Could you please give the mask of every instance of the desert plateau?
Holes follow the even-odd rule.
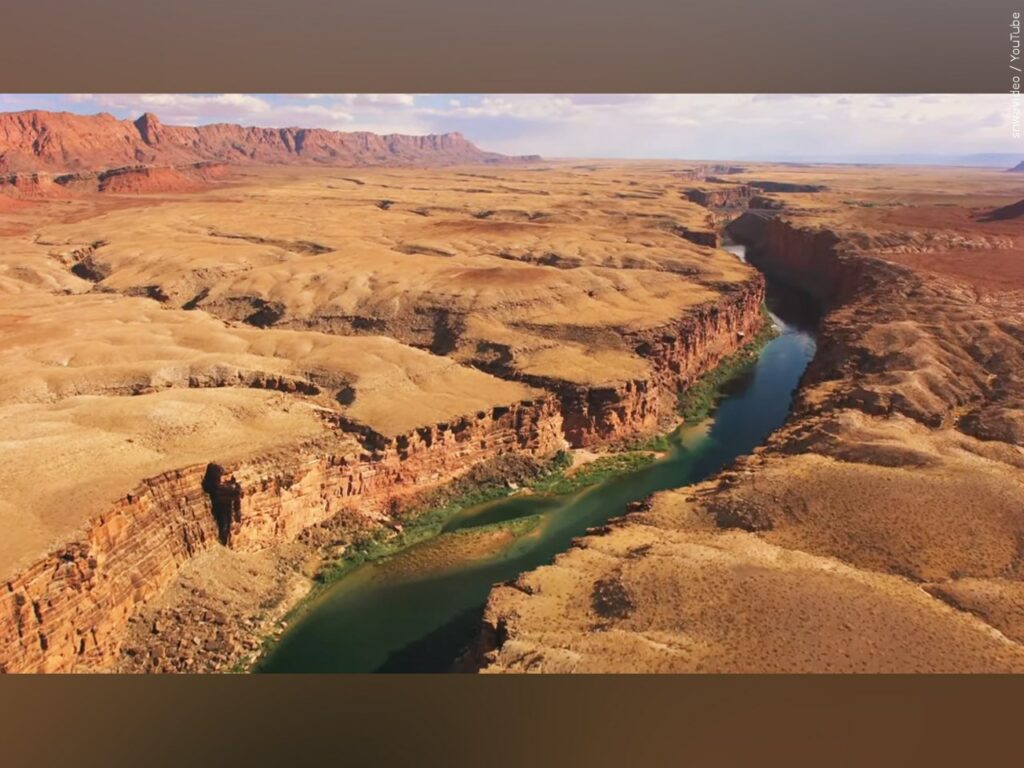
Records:
[[[18,672],[1017,672],[1024,671],[1024,176],[997,168],[684,160],[553,159],[485,151],[459,133],[422,136],[229,125],[173,126],[148,112],[134,119],[33,110],[0,115],[0,671]]]

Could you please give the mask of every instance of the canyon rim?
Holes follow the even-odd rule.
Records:
[[[1024,182],[1004,168],[745,161],[566,159],[487,151],[457,131],[424,135],[207,123],[177,125],[154,114],[83,114],[32,109],[0,114],[0,518],[0,669],[6,672],[135,672],[270,671],[307,636],[332,647],[358,614],[398,625],[393,646],[365,656],[372,668],[434,666],[485,672],[988,672],[1024,670]],[[456,585],[468,595],[443,616],[401,595],[453,594]],[[810,309],[806,328],[779,308],[785,296]],[[728,417],[741,402],[768,420]],[[725,424],[746,425],[725,449]]]

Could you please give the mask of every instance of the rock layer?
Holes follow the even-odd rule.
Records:
[[[129,617],[148,600],[162,591],[186,561],[208,548],[224,545],[244,552],[286,542],[303,530],[348,509],[367,517],[385,518],[398,513],[407,498],[451,479],[482,460],[510,451],[547,456],[562,446],[560,416],[553,400],[544,399],[516,404],[390,438],[364,428],[361,447],[342,437],[333,446],[319,443],[231,465],[195,465],[151,478],[91,522],[80,539],[61,547],[6,582],[0,601],[0,670],[10,672],[40,671],[51,672],[109,668],[114,663]]]
[[[730,233],[767,272],[812,293],[829,311],[819,332],[817,355],[805,375],[789,421],[764,447],[697,487],[656,494],[645,506],[582,539],[552,565],[521,576],[514,584],[495,587],[488,604],[481,642],[481,665],[489,672],[764,672],[967,672],[1024,671],[1020,613],[1020,543],[1024,528],[1024,437],[1019,416],[1024,410],[1024,320],[1012,282],[983,292],[969,284],[895,262],[878,253],[899,237],[901,253],[942,254],[956,241],[962,260],[974,259],[976,275],[1002,257],[992,238],[1010,231],[973,223],[969,232],[951,231],[970,217],[901,205],[891,214],[838,207],[830,198],[803,204],[789,198],[795,212],[779,218],[747,213],[730,226]],[[887,232],[888,218],[928,220],[931,229]],[[1020,254],[1021,238],[1010,234],[1002,248]]]
[[[16,457],[0,473],[16,494],[0,501],[12,537],[0,551],[7,588],[0,614],[0,660],[9,671],[112,669],[127,663],[118,653],[145,647],[129,621],[157,605],[175,615],[171,595],[184,595],[181,616],[204,615],[189,596],[207,564],[243,580],[248,564],[287,560],[323,527],[324,547],[332,553],[367,531],[398,526],[397,516],[420,495],[484,462],[517,454],[545,457],[568,445],[595,446],[650,432],[673,419],[676,393],[760,327],[763,280],[733,257],[700,242],[708,226],[707,212],[671,194],[675,179],[642,169],[626,173],[643,198],[622,196],[619,168],[589,173],[505,171],[259,171],[236,187],[157,199],[95,194],[103,183],[134,192],[133,179],[162,180],[151,165],[116,173],[86,171],[16,178],[40,187],[16,200],[35,214],[30,228],[5,238],[0,263],[6,312],[0,316],[0,408]],[[80,190],[71,203],[46,188]],[[160,125],[145,125],[148,140],[161,143]],[[300,584],[305,578],[294,568],[279,583]],[[90,474],[93,456],[106,466],[101,476]],[[292,587],[281,589],[280,600],[295,601]],[[246,616],[263,612],[257,595]]]

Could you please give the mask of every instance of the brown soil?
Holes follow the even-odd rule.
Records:
[[[222,183],[187,193],[152,191],[174,175],[148,168],[110,177],[128,185],[101,193],[89,173],[72,195],[19,197],[0,214],[0,410],[6,455],[0,516],[9,534],[0,546],[0,567],[7,581],[0,627],[0,666],[9,670],[134,669],[221,669],[232,665],[308,580],[308,562],[342,547],[361,529],[386,527],[419,493],[455,479],[475,464],[512,453],[545,457],[564,447],[602,445],[652,431],[673,415],[675,392],[733,350],[760,324],[760,276],[725,252],[680,235],[679,227],[716,239],[706,210],[673,194],[679,180],[652,165],[610,164],[590,172],[556,165],[535,169],[234,168]],[[325,540],[290,550],[297,538],[331,520],[349,521]],[[643,200],[621,193],[635,184],[647,190]]]
[[[555,562],[492,592],[480,652],[485,671],[674,671],[905,672],[1021,671],[1024,667],[1021,627],[1021,550],[1024,498],[1024,274],[1018,267],[1024,232],[1017,220],[986,221],[979,213],[1020,199],[1021,189],[1013,177],[984,170],[810,168],[793,170],[750,169],[749,174],[791,182],[818,180],[827,191],[777,193],[784,205],[781,217],[747,219],[734,231],[745,239],[755,262],[819,296],[830,310],[790,420],[764,447],[705,484],[655,495],[646,508],[591,536]],[[607,610],[608,594],[618,595],[620,610]]]

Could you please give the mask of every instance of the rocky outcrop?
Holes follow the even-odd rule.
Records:
[[[709,208],[728,208],[747,207],[752,191],[750,186],[746,184],[732,184],[727,186],[713,187],[695,187],[683,190],[682,194],[684,198],[696,204]]]
[[[809,294],[825,307],[830,307],[852,295],[864,265],[863,260],[844,258],[839,248],[840,238],[828,229],[806,229],[790,223],[784,218],[757,212],[747,212],[725,226],[732,240],[747,246],[747,259],[770,275],[784,277],[785,282]]]
[[[983,221],[1000,221],[1024,217],[1024,199],[1014,203],[985,212],[980,218]]]
[[[804,184],[787,182],[771,181],[751,181],[747,183],[752,187],[763,192],[802,193],[822,192],[828,188],[824,185]]]
[[[136,608],[161,590],[186,560],[217,541],[217,533],[202,482],[206,466],[191,466],[149,479],[94,520],[79,539],[58,549],[6,582],[0,598],[0,670],[7,672],[58,672],[79,669],[101,669],[115,660],[119,634]]]
[[[764,280],[760,274],[755,274],[745,282],[723,287],[723,294],[717,301],[703,305],[687,315],[683,322],[672,328],[654,329],[626,335],[637,352],[652,362],[655,386],[674,398],[678,391],[715,366],[724,358],[742,347],[763,325]]]
[[[336,445],[311,444],[234,465],[194,465],[150,478],[93,520],[78,540],[59,548],[6,582],[0,600],[0,670],[8,672],[94,670],[109,668],[115,660],[128,620],[142,604],[161,592],[187,560],[213,546],[252,551],[288,541],[307,528],[357,506],[359,515],[388,519],[417,494],[450,480],[480,462],[512,450],[542,457],[562,448],[560,408],[550,397],[482,411],[450,423],[427,426],[404,435],[386,437],[363,427],[355,445],[341,421]]]
[[[564,447],[558,403],[549,398],[492,408],[448,423],[427,426],[390,438],[363,427],[357,434],[363,449],[355,454],[329,454],[288,469],[289,462],[271,456],[264,462],[216,468],[206,480],[214,517],[219,521],[222,541],[235,549],[258,549],[275,542],[288,541],[306,529],[357,503],[362,515],[398,513],[412,497],[448,481],[474,465],[499,455],[514,452],[537,456],[547,456]],[[349,434],[354,425],[341,418],[338,422]]]
[[[1022,161],[1012,168],[1006,170],[1009,172],[1017,172],[1024,173],[1024,161]]]
[[[751,196],[748,202],[749,209],[774,210],[780,210],[785,207],[784,202],[776,198],[765,195],[756,194]]]
[[[200,189],[206,184],[224,176],[228,167],[224,163],[201,162],[191,164],[164,167],[137,165],[101,170],[58,174],[38,173],[14,173],[0,178],[0,193],[24,199],[41,199],[66,196],[74,193],[84,194],[102,192],[121,194],[190,192]]]
[[[761,309],[764,298],[764,283],[760,275],[753,275],[749,281],[732,286],[718,301],[696,308],[677,324],[634,332],[623,332],[624,339],[651,367],[651,377],[602,386],[584,386],[562,381],[524,376],[527,383],[555,392],[560,400],[565,437],[573,447],[594,446],[641,434],[648,434],[677,418],[675,410],[679,393],[727,356],[735,352],[760,329],[764,321]]]
[[[297,128],[271,129],[222,124],[195,127],[163,125],[155,115],[147,113],[134,121],[120,120],[107,113],[90,116],[34,110],[0,114],[0,173],[90,170],[131,167],[140,165],[169,167],[206,162],[240,164],[315,164],[341,166],[380,165],[439,165],[506,162],[514,160],[536,160],[536,157],[511,158],[481,150],[458,133],[419,136]]]

